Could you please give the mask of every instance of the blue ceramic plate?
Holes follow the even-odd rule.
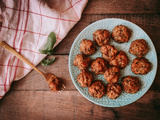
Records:
[[[118,107],[126,105],[131,103],[135,101],[144,95],[150,87],[155,77],[157,69],[157,57],[154,45],[148,35],[139,27],[133,23],[122,19],[110,18],[109,19],[105,19],[95,22],[88,26],[83,30],[81,32],[74,41],[74,42],[71,48],[69,58],[69,69],[70,75],[74,84],[80,93],[86,98],[92,102],[99,105],[107,107]],[[128,55],[129,59],[129,63],[125,68],[121,70],[121,76],[119,80],[120,83],[122,77],[125,76],[129,75],[136,76],[141,80],[141,89],[135,94],[131,94],[123,92],[121,94],[117,99],[113,100],[109,99],[106,95],[99,99],[95,98],[89,95],[88,88],[82,88],[76,79],[80,71],[76,66],[73,66],[73,62],[76,55],[80,53],[79,50],[80,42],[84,39],[88,39],[93,40],[93,38],[92,34],[98,29],[107,29],[111,33],[113,29],[113,28],[118,25],[124,25],[131,29],[132,31],[132,35],[130,39],[127,43],[119,44],[115,42],[111,39],[110,43],[109,44],[113,45],[119,50],[123,50]],[[148,53],[144,56],[152,63],[152,68],[150,72],[146,75],[135,75],[131,70],[131,63],[135,57],[135,56],[129,53],[129,48],[132,41],[136,40],[137,39],[145,39],[148,44],[149,48],[149,49]],[[90,56],[91,60],[96,58],[98,57],[102,57],[100,50],[99,51],[100,47],[97,47],[97,52]],[[104,81],[105,85],[107,83],[103,77],[103,75],[94,75],[94,79]]]

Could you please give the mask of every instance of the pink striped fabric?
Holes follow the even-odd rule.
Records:
[[[57,41],[54,47],[64,38],[72,27],[80,20],[82,12],[87,3],[88,0],[58,0],[54,1],[50,0],[51,2],[47,4],[44,0],[2,0],[0,3],[0,41],[4,41],[7,43],[31,62],[36,66],[46,55],[39,53],[39,49],[43,49],[44,44],[46,43],[47,37],[51,31],[56,32]],[[10,88],[11,83],[22,78],[26,75],[32,70],[31,67],[26,64],[4,49],[0,47],[0,100]]]

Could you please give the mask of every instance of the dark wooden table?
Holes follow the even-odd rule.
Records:
[[[111,108],[99,106],[89,101],[82,96],[77,90],[73,84],[69,74],[68,63],[68,58],[70,49],[73,42],[77,35],[87,26],[93,22],[106,18],[120,18],[128,20],[136,24],[142,28],[150,37],[155,46],[158,56],[158,60],[160,60],[160,2],[157,0],[90,0],[87,5],[82,15],[81,19],[70,31],[66,37],[55,49],[55,56],[57,59],[54,64],[47,67],[43,67],[40,63],[37,67],[43,71],[53,73],[64,80],[64,84],[66,85],[66,90],[62,93],[56,92],[54,93],[50,91],[46,82],[43,77],[33,70],[25,77],[23,79],[13,83],[10,90],[0,101],[0,119],[5,120],[10,119],[10,120],[29,119],[33,120],[34,119],[39,120],[44,119],[49,120],[47,119],[73,120],[71,119],[82,120],[88,120],[117,119],[127,120],[132,119],[141,119],[156,120],[160,119],[160,68],[158,68],[157,74],[155,79],[151,87],[145,95],[135,102],[126,106],[117,108]]]

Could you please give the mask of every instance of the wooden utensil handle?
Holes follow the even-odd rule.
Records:
[[[3,41],[1,41],[0,44],[1,46],[13,54],[21,60],[30,66],[35,70],[41,74],[43,75],[45,74],[38,69],[31,63],[21,55],[10,46],[6,43]]]

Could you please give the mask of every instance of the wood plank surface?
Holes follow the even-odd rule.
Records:
[[[159,33],[160,29],[160,16],[158,15],[149,14],[142,15],[144,14],[136,15],[123,15],[119,14],[121,15],[83,15],[81,19],[70,31],[66,37],[55,49],[55,54],[69,54],[70,49],[73,42],[77,36],[85,27],[98,20],[104,19],[107,18],[119,18],[123,19],[128,20],[136,24],[144,30],[149,36],[154,44],[158,54],[160,54],[160,39],[159,41],[160,35]]]
[[[17,120],[21,119],[25,120],[32,119],[40,119],[38,120],[44,119],[49,120],[53,119],[60,120],[98,120],[117,119],[124,120],[124,118],[140,120],[151,120],[149,119],[157,120],[160,116],[160,92],[158,91],[152,91],[150,90],[141,98],[135,102],[129,105],[123,107],[115,108],[109,108],[96,105],[92,103],[86,99],[77,91],[65,91],[62,93],[55,93],[48,91],[11,91],[1,100],[0,105],[0,119],[7,120]]]
[[[107,18],[119,18],[131,21],[141,27],[150,37],[155,46],[157,53],[159,62],[160,60],[160,7],[160,0],[122,0],[124,1],[116,0],[89,0],[89,1],[83,12],[81,20],[73,27],[65,38],[55,49],[55,53],[56,61],[52,65],[45,67],[39,64],[37,67],[42,71],[52,73],[62,79],[66,87],[66,88],[62,93],[56,92],[51,92],[48,87],[47,83],[42,76],[33,70],[24,78],[18,81],[12,83],[10,91],[0,100],[0,120],[29,120],[27,119],[36,120],[49,120],[53,119],[58,120],[145,120],[160,120],[160,68],[158,68],[157,74],[155,79],[151,87],[145,95],[140,98],[140,99],[129,105],[117,108],[112,108],[104,107],[94,104],[83,97],[77,90],[73,84],[69,74],[68,62],[69,52],[72,44],[77,35],[87,26],[96,21]],[[160,62],[158,64],[160,67]],[[46,0],[51,1],[53,0]]]
[[[159,0],[122,0],[124,1],[116,0],[89,0],[89,1],[86,8],[85,9],[83,13],[84,14],[125,14],[123,13],[128,14],[134,14],[151,13],[157,13],[159,10],[160,5]]]
[[[159,0],[122,0],[124,1],[116,0],[88,0],[88,3],[84,10],[83,14],[139,14],[146,13],[144,14],[158,13],[160,5]],[[44,0],[47,4],[48,2],[49,7],[56,9],[59,7],[55,2],[54,0]],[[74,9],[76,9],[76,4],[74,4]],[[67,3],[69,1],[62,1]],[[82,1],[77,1],[80,2]]]
[[[76,89],[72,82],[71,78],[70,77],[68,65],[68,55],[55,55],[56,59],[54,63],[53,64],[46,67],[45,67],[40,64],[36,67],[39,69],[47,73],[52,73],[54,74],[61,79],[62,79],[66,87],[65,91],[66,90],[74,90]],[[33,90],[45,90],[43,91],[49,90],[48,85],[44,78],[38,73],[34,70],[31,72],[25,77],[23,79],[16,82],[13,82],[11,89],[12,90],[28,90],[26,91]],[[51,55],[50,57],[52,57]]]

